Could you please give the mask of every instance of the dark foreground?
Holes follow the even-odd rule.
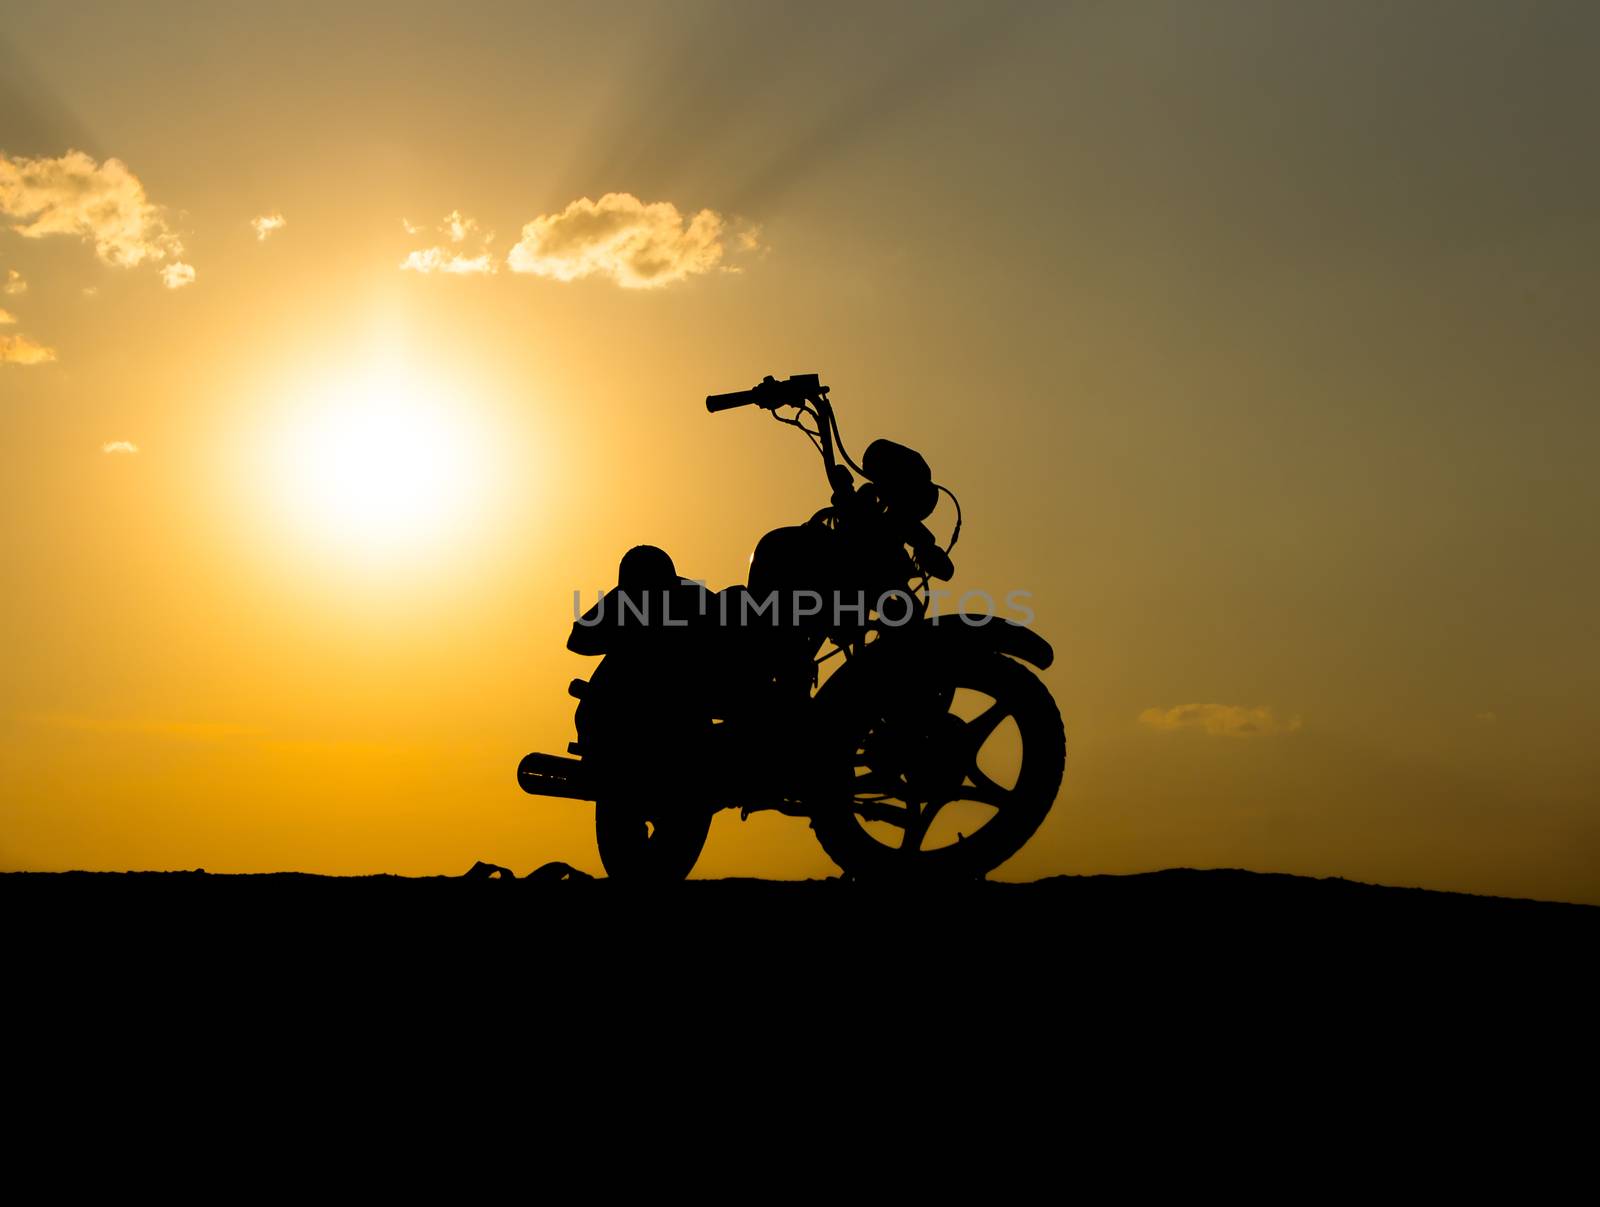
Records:
[[[1589,1034],[1589,968],[1600,934],[1600,908],[1228,871],[1172,871],[898,890],[843,882],[694,881],[646,892],[610,882],[180,873],[0,874],[6,1003],[14,1036],[36,1053],[87,1052],[96,1066],[164,1068],[170,1052],[200,1053],[204,1084],[237,1078],[236,1061],[316,1069],[318,1077],[445,1078],[467,1099],[482,1092],[613,1095],[644,1082],[654,1095],[687,1093],[717,1067],[724,1086],[825,1089],[838,1112],[866,1110],[888,1086],[945,1096],[958,1083],[981,1095],[1048,1085],[1085,1097],[1081,1079],[1098,1063],[1133,1087],[1181,1069],[1204,1085],[1237,1080],[1240,1058],[1296,1079],[1311,1059],[1331,1078],[1423,1080],[1421,1064],[1476,1079],[1496,1050],[1516,1068],[1563,1068]],[[715,1119],[735,1126],[740,1107],[730,1098]]]

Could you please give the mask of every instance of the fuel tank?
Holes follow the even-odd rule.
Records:
[[[752,556],[747,589],[760,600],[777,591],[781,607],[788,608],[795,592],[814,591],[828,599],[834,591],[844,589],[844,542],[836,531],[817,522],[774,529],[760,539]],[[783,619],[791,619],[785,611]]]

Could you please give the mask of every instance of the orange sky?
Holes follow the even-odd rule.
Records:
[[[46,6],[9,16],[0,51],[0,657],[0,867],[457,872],[481,858],[523,869],[552,858],[599,870],[586,807],[524,797],[512,779],[520,755],[570,740],[571,592],[608,586],[621,550],[651,540],[713,586],[740,580],[753,541],[825,502],[813,455],[793,433],[746,411],[707,417],[700,398],[775,374],[821,372],[855,449],[880,435],[919,447],[967,508],[955,587],[1030,591],[1069,734],[1066,784],[1051,818],[1002,876],[1220,865],[1600,902],[1600,765],[1592,735],[1599,693],[1593,315],[1600,272],[1592,53],[1600,17],[1584,4],[1221,4],[627,5],[428,5]],[[697,874],[826,875],[832,868],[799,821],[720,816]]]

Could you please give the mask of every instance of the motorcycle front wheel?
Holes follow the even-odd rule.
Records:
[[[596,836],[601,861],[609,878],[634,883],[665,883],[684,880],[692,870],[707,839],[712,814],[708,810],[687,807],[653,810],[624,795],[604,797],[596,802]]]
[[[1020,850],[1038,828],[1054,802],[1064,774],[1065,740],[1062,717],[1048,689],[1029,668],[995,651],[960,655],[907,681],[878,681],[856,693],[843,710],[832,796],[814,812],[813,826],[821,846],[849,878],[876,880],[953,880],[982,878]]]

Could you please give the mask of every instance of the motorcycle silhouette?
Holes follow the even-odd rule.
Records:
[[[827,388],[813,374],[706,398],[709,413],[752,405],[803,431],[822,455],[831,501],[804,524],[773,530],[757,543],[746,584],[715,592],[680,576],[667,553],[652,546],[636,546],[621,559],[617,586],[574,622],[568,649],[602,658],[589,680],[572,680],[577,738],[566,757],[533,752],[519,764],[518,783],[529,794],[594,801],[599,854],[608,875],[618,880],[667,881],[686,878],[700,855],[714,812],[772,810],[809,819],[821,846],[850,879],[980,879],[1020,850],[1041,824],[1056,798],[1066,763],[1063,721],[1050,693],[1028,665],[1045,670],[1054,658],[1050,645],[1028,627],[993,615],[935,615],[929,585],[955,573],[949,554],[961,532],[960,503],[913,449],[879,439],[855,462],[845,450]],[[925,524],[943,491],[956,506],[956,524],[942,547]]]

